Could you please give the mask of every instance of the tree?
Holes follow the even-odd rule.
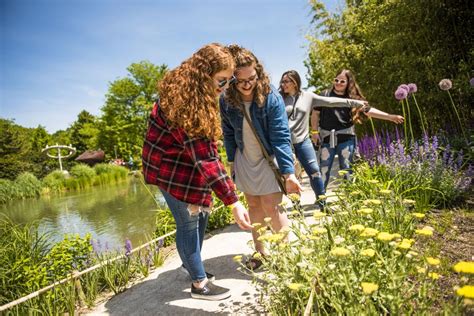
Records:
[[[431,131],[446,127],[451,110],[447,105],[450,101],[439,91],[438,82],[444,78],[452,79],[460,111],[468,123],[470,115],[470,103],[474,96],[474,91],[468,86],[474,64],[474,42],[472,32],[466,32],[474,22],[472,11],[472,1],[466,0],[395,0],[391,1],[377,0],[347,0],[345,9],[341,13],[329,15],[321,1],[312,0],[313,21],[314,31],[310,39],[311,45],[308,59],[305,64],[309,70],[308,83],[320,90],[329,84],[337,70],[343,67],[351,69],[357,76],[358,82],[369,101],[376,107],[392,112],[400,113],[400,109],[392,94],[400,83],[416,83],[418,87],[417,97],[423,112],[429,116]]]
[[[95,116],[84,110],[79,113],[77,120],[70,126],[69,130],[71,137],[71,143],[76,149],[78,155],[82,153],[87,150],[93,150],[98,149],[98,137],[99,131],[98,124],[98,120]]]
[[[29,154],[31,150],[31,145],[28,139],[28,134],[27,129],[15,124],[13,120],[9,120],[0,118],[0,179],[6,179],[13,180],[22,172],[31,170],[32,165],[29,159]]]
[[[162,79],[167,70],[167,65],[156,66],[146,60],[139,63],[134,63],[127,68],[129,74],[127,77],[118,79],[111,83],[106,98],[106,102],[102,109],[102,113],[98,138],[99,145],[105,152],[109,159],[114,153],[116,148],[118,156],[127,159],[131,157],[139,158],[147,125],[147,121],[152,105],[157,94],[157,82]]]

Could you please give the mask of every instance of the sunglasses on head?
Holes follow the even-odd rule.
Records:
[[[347,83],[347,80],[343,79],[341,79],[335,78],[334,81],[336,84],[339,83],[343,84]]]
[[[233,75],[231,78],[222,80],[217,82],[218,87],[221,88],[222,88],[228,84],[230,85],[231,84],[235,82],[236,79]]]

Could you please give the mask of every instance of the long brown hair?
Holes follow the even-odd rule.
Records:
[[[218,97],[216,94],[216,84],[213,79],[214,75],[221,71],[234,68],[234,62],[232,56],[227,48],[220,44],[216,43],[212,43],[204,46],[201,48],[179,66],[166,74],[164,78],[158,85],[160,100],[160,106],[171,127],[180,127],[191,137],[203,137],[215,140],[222,135],[218,105]]]
[[[279,91],[282,96],[285,97],[287,96],[287,92],[286,94],[281,87],[281,83],[284,77],[287,76],[293,83],[296,87],[296,92],[298,95],[301,91],[301,78],[297,71],[293,70],[288,70],[282,74],[280,81],[280,84]]]
[[[355,76],[350,70],[346,69],[342,69],[336,73],[336,77],[340,75],[344,75],[347,80],[347,84],[346,88],[344,92],[344,97],[352,99],[361,100],[366,101],[366,99],[362,93],[360,88],[356,81]],[[361,115],[362,110],[363,112],[363,107],[354,107],[351,111],[352,118],[352,122],[360,124],[368,117],[365,115]],[[335,91],[335,87],[333,82],[331,89],[333,91]]]
[[[266,98],[271,90],[269,76],[264,72],[263,66],[252,52],[238,45],[233,44],[228,46],[229,49],[234,59],[236,70],[243,67],[253,66],[256,71],[258,79],[254,91],[254,100],[258,106],[263,106]],[[243,102],[240,94],[234,83],[234,84],[230,85],[225,94],[225,101],[230,104],[237,107]]]

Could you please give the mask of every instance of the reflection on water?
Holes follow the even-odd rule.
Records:
[[[65,234],[77,234],[83,236],[90,231],[93,239],[99,242],[102,248],[116,249],[123,248],[126,237],[130,239],[135,247],[150,239],[155,229],[155,217],[157,206],[152,196],[138,179],[133,178],[129,182],[101,187],[97,187],[78,193],[18,201],[5,205],[0,205],[0,213],[7,214],[15,223],[28,223],[38,220],[40,232],[50,232],[54,241],[62,240]],[[164,207],[164,201],[156,187],[148,186],[160,203],[160,207]]]

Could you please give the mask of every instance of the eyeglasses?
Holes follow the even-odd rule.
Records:
[[[236,84],[240,85],[244,85],[251,84],[255,81],[258,80],[258,77],[256,73],[255,75],[245,80],[241,79],[243,80],[236,79]]]
[[[343,84],[347,83],[347,80],[343,79],[341,79],[335,78],[334,81],[337,85],[339,83]]]
[[[222,80],[217,82],[218,88],[222,88],[228,84],[230,85],[231,84],[234,82],[235,82],[236,79],[233,75],[231,78]]]
[[[286,84],[293,83],[292,81],[288,80],[283,80],[279,83],[282,85],[282,84]]]

